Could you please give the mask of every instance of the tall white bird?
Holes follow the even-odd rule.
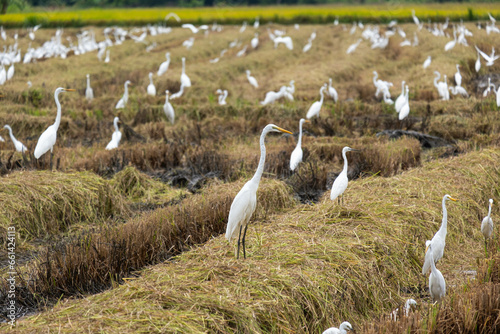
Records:
[[[329,82],[327,94],[333,99],[336,104],[338,100],[338,94],[335,88],[333,87],[332,86],[332,78],[329,78]]]
[[[261,105],[266,105],[272,103],[273,103],[280,98],[286,95],[287,86],[282,86],[278,92],[271,91],[267,92],[264,101],[263,101],[260,102]]]
[[[115,131],[113,132],[111,141],[108,143],[105,149],[108,150],[116,149],[119,145],[120,140],[122,135],[118,127],[118,123],[120,122],[119,117],[115,117],[113,123]]]
[[[340,328],[332,327],[324,331],[322,334],[346,334],[348,330],[349,331],[354,330],[349,322],[344,322],[338,327]]]
[[[150,71],[149,76],[150,83],[147,87],[147,94],[151,96],[156,96],[156,90],[155,86],[153,82],[153,73],[151,72]]]
[[[327,85],[325,84],[321,87],[320,91],[320,95],[321,95],[320,101],[317,101],[312,104],[307,113],[306,118],[309,119],[310,119],[315,116],[319,117],[320,112],[323,102],[324,98],[324,94],[323,93],[325,89],[326,91]]]
[[[467,92],[463,87],[459,86],[454,86],[456,87],[451,86],[450,85],[449,90],[453,95],[455,95],[459,94],[466,98],[470,96],[468,94]]]
[[[455,39],[451,41],[446,44],[444,48],[445,51],[448,51],[455,47],[457,40],[456,33],[455,29],[453,32],[454,38]]]
[[[395,102],[395,109],[398,114],[404,104],[406,99],[405,90],[405,81],[402,81],[402,85],[401,93],[398,97]]]
[[[299,122],[299,134],[297,142],[297,144],[291,155],[290,160],[290,168],[292,171],[296,169],[300,162],[302,162],[303,155],[303,151],[301,145],[302,141],[303,127],[303,123],[308,122],[310,122],[309,121],[302,118]]]
[[[454,76],[455,80],[457,86],[461,86],[462,82],[462,78],[459,68],[459,64],[456,64],[456,67],[457,71]]]
[[[253,87],[257,88],[259,87],[256,79],[254,78],[256,77],[251,76],[250,73],[251,73],[250,70],[246,70],[246,72],[247,78],[249,82]]]
[[[4,128],[5,129],[9,131],[9,134],[12,141],[14,145],[17,152],[19,152],[23,153],[27,151],[27,149],[26,147],[21,141],[17,140],[13,134],[11,127],[9,125],[5,125]]]
[[[428,56],[424,62],[423,65],[423,69],[425,69],[429,67],[431,63],[432,59],[431,60],[431,56]]]
[[[253,178],[246,183],[236,196],[233,201],[230,209],[225,237],[229,242],[239,234],[238,242],[237,259],[239,257],[240,242],[243,246],[243,250],[244,258],[246,258],[245,239],[249,221],[256,207],[257,201],[256,195],[264,168],[266,155],[265,140],[266,135],[270,132],[282,132],[292,134],[291,132],[283,129],[273,124],[268,124],[263,130],[260,139],[260,146],[261,154],[258,166]],[[240,234],[244,228],[243,236]]]
[[[86,99],[90,102],[92,101],[94,97],[93,90],[90,85],[90,75],[88,74],[86,74],[87,84],[85,93],[86,97]]]
[[[485,239],[485,250],[486,248],[486,244],[487,240],[491,238],[494,229],[493,222],[491,218],[491,213],[493,201],[493,199],[489,199],[489,205],[488,214],[487,216],[483,218],[481,225],[481,231]]]
[[[174,124],[175,120],[175,115],[173,107],[169,101],[169,91],[167,90],[165,91],[166,95],[166,98],[165,103],[163,107],[164,112],[168,120],[173,124]]]
[[[67,89],[60,87],[55,90],[54,97],[56,103],[57,109],[57,113],[55,123],[48,127],[40,136],[34,151],[34,155],[36,159],[38,159],[49,150],[53,153],[53,146],[55,145],[57,136],[57,131],[59,127],[61,119],[61,106],[59,100],[59,95],[61,92],[74,91],[74,89]]]
[[[160,76],[166,73],[169,67],[170,61],[170,52],[167,52],[165,56],[166,56],[166,61],[162,62],[159,67],[157,74],[159,76]]]
[[[14,65],[13,63],[9,68],[7,72],[6,78],[7,80],[11,80],[14,75],[15,70]]]
[[[253,49],[257,48],[257,47],[259,43],[258,33],[255,33],[254,36],[251,41],[251,45]]]
[[[441,272],[436,268],[435,263],[433,256],[433,252],[432,245],[429,245],[429,250],[428,252],[430,255],[431,272],[429,278],[429,291],[433,302],[440,302],[444,297],[446,293],[446,284],[443,276]]]
[[[406,91],[404,103],[400,110],[399,115],[399,120],[402,120],[408,116],[410,111],[409,102],[409,89],[407,85],[406,87]]]
[[[182,24],[182,26],[180,27],[190,29],[192,32],[196,34],[197,32],[201,30],[205,30],[209,29],[208,25],[202,25],[197,28],[192,24]]]
[[[128,101],[129,96],[128,91],[128,85],[132,85],[130,81],[128,79],[124,84],[124,93],[122,97],[117,103],[115,107],[115,109],[124,109]]]
[[[480,56],[479,52],[477,52],[478,57],[477,58],[476,62],[475,63],[475,68],[476,72],[480,72],[479,71],[481,67]]]
[[[347,50],[346,49],[346,54],[350,54],[355,51],[357,47],[358,47],[362,40],[363,39],[357,39],[359,40],[355,43],[349,46]]]
[[[344,162],[344,166],[342,171],[337,177],[333,183],[331,190],[330,198],[332,201],[336,199],[341,195],[343,194],[346,189],[348,185],[348,176],[347,178],[348,163],[346,155],[347,152],[352,151],[359,151],[357,150],[356,150],[346,146],[347,147],[344,147],[342,151],[342,155]],[[339,200],[340,202],[340,197]]]
[[[447,216],[446,201],[448,200],[457,201],[449,195],[445,194],[442,200],[442,208],[443,214],[442,223],[440,229],[437,231],[432,239],[426,241],[426,248],[425,259],[424,264],[422,270],[422,274],[425,275],[429,270],[431,266],[431,262],[435,262],[439,261],[442,257],[444,253],[446,234],[447,236]],[[430,246],[432,246],[432,250],[431,252]]]
[[[181,86],[186,87],[191,87],[191,82],[189,77],[185,72],[185,57],[182,57],[182,67],[181,82]]]
[[[478,49],[476,45],[475,47],[477,51],[486,61],[486,66],[492,66],[496,60],[500,57],[500,55],[496,55],[495,57],[495,50],[493,46],[491,55],[488,55],[479,49]]]
[[[181,83],[180,90],[176,93],[175,93],[170,96],[170,100],[172,100],[178,98],[183,95],[184,89],[184,87]]]
[[[226,90],[217,89],[216,94],[218,94],[218,101],[219,105],[225,105],[228,103],[225,101],[228,95],[228,91]]]

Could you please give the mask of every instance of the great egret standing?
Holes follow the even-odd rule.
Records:
[[[405,99],[403,105],[400,110],[399,115],[399,120],[402,120],[408,116],[410,111],[409,102],[409,90],[408,86],[406,86],[406,90]]]
[[[165,61],[160,65],[158,70],[157,75],[160,76],[167,72],[170,62],[170,52],[167,52],[166,55],[166,61]]]
[[[303,123],[308,122],[310,121],[304,119],[300,119],[299,124],[299,134],[296,147],[293,151],[291,155],[290,162],[290,168],[292,171],[296,169],[299,163],[302,162],[303,155],[303,151],[301,147],[303,130],[302,131],[303,125]]]
[[[261,154],[259,164],[255,173],[251,180],[246,183],[236,196],[233,201],[230,209],[225,237],[230,242],[239,232],[238,242],[237,259],[239,257],[240,241],[243,246],[243,250],[244,258],[246,258],[245,241],[248,223],[256,207],[257,201],[256,194],[264,168],[266,155],[265,140],[266,135],[270,132],[282,132],[292,134],[292,133],[273,124],[268,124],[263,130],[260,139],[260,146]],[[240,235],[244,226],[243,236]]]
[[[455,47],[457,40],[455,28],[453,32],[454,38],[454,40],[447,43],[444,48],[445,51],[448,51]]]
[[[456,67],[457,71],[454,76],[456,84],[456,86],[461,86],[462,81],[462,77],[459,69],[459,64],[456,64]]]
[[[131,85],[131,81],[127,80],[124,85],[124,93],[122,97],[117,103],[115,107],[115,109],[121,109],[125,108],[126,104],[127,104],[129,95],[128,92],[128,85]]]
[[[86,99],[90,102],[92,101],[94,97],[93,90],[90,85],[90,75],[88,74],[86,75],[87,81],[87,85],[85,93],[86,97]]]
[[[431,272],[429,278],[429,291],[433,302],[440,302],[444,297],[446,293],[446,284],[444,278],[442,274],[436,267],[434,262],[433,255],[432,245],[429,245],[430,262],[431,266]]]
[[[19,152],[23,153],[27,151],[27,149],[25,145],[14,137],[11,127],[9,125],[5,125],[4,128],[5,129],[9,131],[9,134],[11,139],[14,144],[16,151]]]
[[[116,149],[118,146],[122,135],[118,127],[118,123],[120,122],[119,117],[115,117],[113,122],[115,130],[112,135],[112,139],[111,140],[107,145],[105,149],[108,150]]]
[[[311,119],[312,117],[317,116],[319,117],[319,114],[323,103],[324,97],[323,91],[327,88],[327,85],[325,83],[321,88],[320,90],[320,94],[321,96],[320,101],[317,101],[312,104],[307,113],[306,117],[307,119]]]
[[[61,107],[58,96],[61,92],[74,91],[74,89],[67,89],[60,87],[55,90],[54,97],[56,103],[57,109],[57,113],[55,123],[48,127],[40,136],[34,151],[34,155],[36,159],[38,159],[49,150],[53,153],[53,147],[55,144],[57,136],[57,131],[59,127],[61,119]]]
[[[182,57],[182,67],[181,82],[181,86],[186,87],[191,87],[191,83],[190,79],[186,73],[185,72],[185,57]]]
[[[481,231],[485,239],[485,252],[487,252],[487,240],[491,238],[493,231],[493,222],[491,218],[491,213],[493,201],[493,199],[489,199],[489,205],[488,214],[487,216],[483,218],[481,226]]]
[[[447,233],[447,217],[446,200],[458,201],[447,194],[442,198],[442,208],[443,214],[442,223],[440,229],[437,231],[432,239],[426,241],[426,248],[425,259],[424,264],[422,270],[422,274],[425,275],[429,270],[431,266],[431,262],[435,262],[439,261],[442,257],[444,253],[445,241]],[[432,251],[430,250],[432,245]]]
[[[338,94],[335,88],[333,87],[332,86],[332,78],[329,78],[329,80],[328,91],[327,91],[329,96],[333,99],[336,104],[338,100]]]
[[[150,84],[148,85],[147,90],[147,94],[151,96],[156,96],[156,90],[155,86],[153,82],[153,73],[151,72],[150,71],[149,76]]]
[[[481,67],[480,55],[478,51],[477,53],[478,57],[475,63],[475,68],[476,72],[480,72],[479,71]]]
[[[343,194],[346,189],[348,185],[348,176],[347,178],[348,163],[346,155],[346,152],[353,151],[359,151],[346,146],[347,147],[344,147],[342,151],[342,155],[344,162],[344,166],[342,171],[337,177],[333,183],[331,190],[331,192],[330,199],[333,201]]]
[[[254,36],[251,41],[251,45],[253,49],[257,48],[257,47],[259,43],[258,33],[255,33]]]
[[[395,109],[398,114],[404,104],[406,99],[405,90],[404,85],[405,87],[405,81],[402,81],[402,88],[401,93],[398,97],[395,102]]]
[[[251,76],[250,73],[251,73],[250,70],[246,70],[246,72],[247,78],[249,82],[253,87],[258,88],[258,84],[256,79],[254,78],[256,77]]]
[[[332,327],[324,331],[322,334],[346,334],[348,330],[349,331],[354,330],[349,322],[344,322],[338,327],[340,328]]]
[[[166,98],[165,103],[163,107],[163,109],[168,120],[173,124],[174,124],[175,119],[175,115],[174,110],[170,102],[169,101],[169,91],[167,90],[165,91],[166,95]]]
[[[426,60],[424,61],[423,65],[423,69],[425,69],[430,66],[432,59],[431,61],[431,56],[428,56]]]

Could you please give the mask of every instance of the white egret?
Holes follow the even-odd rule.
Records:
[[[399,113],[406,100],[405,90],[404,85],[405,87],[405,81],[402,81],[402,88],[401,93],[398,97],[395,102],[395,109],[397,113]]]
[[[488,55],[479,49],[478,49],[476,45],[475,47],[477,51],[486,61],[486,66],[492,66],[496,60],[500,57],[500,55],[496,55],[495,57],[495,50],[493,46],[491,55]]]
[[[454,38],[454,40],[447,43],[444,48],[445,51],[448,51],[455,47],[457,40],[455,28],[453,32]]]
[[[290,160],[290,168],[292,171],[296,169],[299,163],[302,162],[303,155],[303,151],[301,147],[303,130],[303,123],[308,122],[310,121],[304,119],[300,119],[299,124],[299,134],[297,142],[297,144],[291,155]]]
[[[217,89],[216,94],[218,94],[218,101],[219,105],[225,105],[228,103],[224,100],[226,99],[228,95],[228,91],[226,90]]]
[[[373,78],[373,82],[376,88],[375,97],[378,97],[381,92],[383,92],[385,96],[384,95],[384,99],[386,98],[390,99],[390,94],[389,87],[391,87],[394,85],[390,82],[384,81],[380,79],[378,79],[378,73],[375,71],[373,71],[374,76]]]
[[[166,95],[166,98],[165,103],[163,107],[163,109],[168,120],[173,124],[174,124],[175,120],[175,115],[174,110],[170,102],[169,101],[169,91],[167,90],[165,91]]]
[[[349,46],[346,52],[346,54],[350,54],[350,53],[354,52],[359,45],[361,43],[362,39],[357,39],[359,40],[355,43]]]
[[[128,79],[124,84],[124,93],[122,97],[117,103],[115,107],[115,109],[124,109],[128,101],[129,96],[128,91],[128,85],[132,85],[130,81]]]
[[[11,139],[14,144],[16,151],[19,152],[23,153],[27,151],[27,149],[25,145],[14,137],[11,127],[9,125],[5,125],[4,128],[5,129],[9,131],[9,134]]]
[[[183,95],[184,89],[184,87],[181,83],[180,90],[176,93],[175,93],[170,96],[170,100],[172,100],[178,98]]]
[[[406,87],[406,91],[404,103],[400,110],[399,115],[399,120],[402,120],[408,116],[410,111],[409,102],[409,89],[407,85]]]
[[[254,36],[251,41],[251,45],[253,49],[257,48],[257,47],[259,43],[258,33],[255,33]]]
[[[109,63],[110,61],[110,52],[109,48],[106,52],[106,56],[104,61],[105,63]]]
[[[206,25],[202,25],[197,28],[192,24],[182,24],[182,26],[180,27],[189,29],[193,32],[192,33],[196,34],[198,31],[203,30],[207,30],[209,27]]]
[[[346,189],[348,185],[348,176],[347,178],[348,163],[346,155],[346,152],[353,151],[359,151],[346,146],[347,147],[344,147],[342,151],[342,155],[344,162],[344,166],[342,171],[337,177],[333,183],[331,190],[331,193],[330,198],[332,201],[336,199],[341,195],[343,194]]]
[[[490,239],[492,235],[494,227],[493,222],[491,218],[491,213],[493,201],[493,199],[489,199],[489,205],[488,214],[487,216],[483,218],[481,225],[481,231],[485,239],[485,251],[487,251],[486,244],[488,239]]]
[[[338,327],[340,328],[332,327],[324,331],[322,334],[346,334],[348,330],[349,331],[354,330],[349,322],[344,322]]]
[[[435,234],[432,240],[426,240],[426,248],[425,259],[424,264],[422,270],[422,274],[425,275],[429,270],[431,266],[431,262],[435,262],[439,261],[442,257],[444,253],[446,234],[447,236],[447,217],[446,200],[458,201],[447,194],[442,198],[442,208],[443,214],[442,223],[440,228]],[[430,246],[432,246],[432,251],[430,250]]]
[[[55,90],[54,97],[56,103],[57,109],[57,113],[55,123],[48,127],[40,136],[34,151],[34,155],[36,159],[38,159],[49,150],[53,153],[53,147],[55,144],[57,136],[57,131],[59,127],[61,119],[61,107],[58,96],[61,92],[74,91],[74,89],[67,89],[60,87]]]
[[[480,72],[479,71],[481,67],[480,56],[479,52],[477,52],[478,57],[475,63],[475,68],[476,72]]]
[[[338,100],[338,94],[335,88],[333,87],[332,86],[332,78],[329,78],[329,80],[328,91],[327,91],[329,96],[333,99],[336,104]]]
[[[157,74],[157,76],[160,76],[166,73],[169,67],[170,61],[170,52],[167,52],[165,56],[166,56],[166,61],[162,62],[159,67]]]
[[[111,140],[107,145],[105,149],[108,150],[117,149],[122,135],[118,127],[118,123],[120,122],[118,115],[117,117],[115,117],[113,122],[115,130],[112,135],[112,139]]]
[[[86,97],[86,99],[90,102],[92,101],[94,97],[93,90],[90,85],[90,76],[88,73],[86,76],[87,80],[87,84],[85,93]]]
[[[431,60],[431,56],[428,56],[426,60],[424,61],[423,65],[423,69],[425,69],[429,67],[431,63],[432,59]]]
[[[453,95],[455,95],[459,94],[466,98],[470,96],[468,95],[467,91],[464,88],[460,86],[456,86],[454,87],[450,86],[449,89],[450,93],[451,91]]]
[[[147,94],[151,96],[156,96],[156,90],[155,86],[153,82],[153,73],[151,72],[150,71],[149,76],[150,84],[148,85],[147,90]]]
[[[185,57],[182,57],[182,67],[181,82],[181,86],[186,87],[191,87],[191,83],[190,79],[186,73],[185,72]]]
[[[403,308],[404,316],[408,316],[410,311],[412,308],[416,308],[417,304],[417,303],[414,299],[410,298],[406,300],[405,305]],[[397,321],[397,317],[399,312],[399,308],[397,308],[391,312],[391,320],[396,321]]]
[[[431,272],[429,278],[429,291],[433,302],[440,302],[444,297],[446,293],[446,284],[443,276],[441,272],[436,268],[433,256],[432,244],[430,244],[428,252],[430,255]]]
[[[320,101],[317,101],[312,104],[307,113],[306,118],[309,119],[310,119],[315,116],[319,117],[320,111],[323,103],[324,97],[323,91],[327,88],[327,85],[325,83],[321,88],[320,90],[320,94],[321,96]]]
[[[312,41],[310,39],[307,44],[305,44],[302,51],[304,52],[302,53],[305,53],[309,51],[311,49],[312,45]]]
[[[6,79],[8,80],[12,79],[12,78],[14,75],[15,70],[14,65],[13,63],[9,68],[7,72]]]
[[[251,76],[250,73],[251,73],[250,70],[246,70],[246,72],[247,78],[250,84],[256,88],[258,88],[258,84],[256,79],[254,78],[256,77]]]
[[[492,78],[488,77],[488,83],[487,87],[483,92],[483,97],[487,97],[487,95],[491,92],[491,88],[492,86],[495,91],[495,85],[493,84],[491,84],[491,79]]]
[[[462,78],[459,68],[459,64],[456,64],[456,67],[457,71],[454,76],[455,80],[457,86],[461,86],[462,82]]]
[[[265,140],[266,135],[270,132],[282,132],[292,134],[292,133],[273,124],[268,124],[263,130],[260,139],[260,146],[261,154],[259,163],[256,171],[252,179],[247,182],[235,197],[230,208],[225,238],[230,242],[238,234],[238,242],[237,259],[239,257],[240,242],[243,246],[243,250],[244,258],[246,258],[245,239],[249,221],[256,207],[257,201],[256,195],[264,168],[266,155]],[[243,237],[241,234],[243,227],[244,228]]]
[[[287,86],[282,86],[278,92],[271,91],[267,92],[264,101],[263,101],[260,102],[261,105],[266,105],[272,103],[273,103],[278,99],[284,96],[286,92],[287,88]]]

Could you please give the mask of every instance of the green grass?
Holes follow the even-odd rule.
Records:
[[[487,19],[487,11],[497,16],[500,12],[500,6],[496,4],[461,4],[456,3],[447,5],[431,4],[398,4],[355,6],[326,5],[320,6],[295,6],[243,7],[223,6],[204,8],[159,8],[109,9],[84,9],[76,10],[72,9],[55,11],[49,10],[24,13],[14,13],[3,15],[0,19],[0,24],[8,27],[31,26],[38,24],[42,24],[47,27],[97,25],[111,25],[115,24],[130,25],[163,22],[166,15],[171,12],[177,12],[183,23],[190,22],[199,24],[216,22],[223,23],[240,23],[244,21],[253,22],[256,17],[260,17],[262,23],[271,21],[275,23],[332,23],[337,15],[342,23],[357,20],[368,22],[387,22],[393,19],[401,21],[411,21],[411,10],[415,9],[417,16],[425,22],[429,19],[441,19],[448,17],[453,20],[463,19],[468,20]],[[176,21],[171,19],[168,25],[177,25]]]

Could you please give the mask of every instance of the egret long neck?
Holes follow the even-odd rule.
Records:
[[[128,84],[125,84],[124,88],[125,92],[124,90],[124,96],[127,97],[128,97]]]
[[[259,164],[257,169],[251,181],[255,183],[259,183],[264,169],[266,155],[265,140],[265,139],[267,132],[263,132],[261,135],[260,140],[260,146],[261,154]]]
[[[320,99],[320,103],[322,104],[324,99],[324,95],[323,90],[324,92],[324,86],[320,91],[321,98]]]
[[[297,146],[301,146],[302,139],[303,129],[303,122],[300,122],[299,125],[299,133]]]
[[[442,205],[443,214],[442,223],[438,233],[442,233],[446,234],[447,230],[447,215],[446,202],[446,198],[443,198]]]
[[[115,118],[114,123],[115,132],[119,132],[118,123],[118,119]]]
[[[58,98],[58,94],[56,93],[55,92],[54,96],[57,108],[57,112],[56,119],[54,124],[56,128],[57,130],[60,124],[61,118],[61,106]]]
[[[343,150],[342,152],[342,156],[344,161],[343,173],[347,173],[348,165],[348,163],[346,155],[346,151]]]
[[[90,79],[91,78],[87,77],[87,86],[89,89],[90,85]]]
[[[491,214],[492,206],[491,202],[489,205],[488,217],[487,215],[488,219],[489,219]]]

